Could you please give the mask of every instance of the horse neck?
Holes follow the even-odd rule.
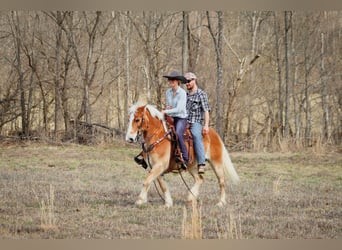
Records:
[[[164,136],[166,132],[162,123],[162,121],[157,118],[150,116],[149,119],[149,129],[145,130],[144,133],[143,132],[145,142],[149,144],[154,142]]]

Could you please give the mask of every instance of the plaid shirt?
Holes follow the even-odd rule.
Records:
[[[187,92],[187,103],[186,107],[188,112],[188,122],[191,123],[199,123],[203,124],[204,119],[203,115],[205,111],[209,111],[210,113],[210,108],[208,99],[207,95],[203,90],[199,89],[197,89],[195,93],[191,95]]]

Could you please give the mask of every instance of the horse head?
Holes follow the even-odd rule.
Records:
[[[144,105],[140,106],[136,104],[129,108],[129,122],[127,131],[126,136],[126,141],[130,142],[134,142],[137,141],[138,136],[141,132],[143,128],[145,118],[144,115],[144,111],[145,107]]]
[[[151,105],[140,105],[136,104],[129,108],[130,119],[129,117],[129,123],[126,135],[126,141],[130,142],[134,142],[137,141],[138,135],[142,134],[146,131],[148,131],[150,123],[155,120],[161,121],[163,125],[164,129],[164,131],[166,131],[166,127],[164,117],[164,115],[153,106]]]

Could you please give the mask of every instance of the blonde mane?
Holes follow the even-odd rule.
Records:
[[[129,108],[129,112],[130,116],[134,115],[134,114],[139,107],[145,106],[145,110],[148,109],[152,117],[159,119],[162,123],[165,131],[167,131],[167,128],[166,123],[164,118],[164,114],[159,111],[155,106],[148,104],[146,104],[136,103]]]
[[[145,108],[146,109],[148,109],[152,116],[159,119],[160,120],[164,120],[164,115],[156,108],[152,105],[147,104]]]
[[[152,117],[154,117],[160,120],[161,120],[162,123],[165,131],[167,131],[166,122],[165,124],[164,114],[162,113],[156,108],[152,105],[147,104],[145,108],[146,109],[148,109]]]

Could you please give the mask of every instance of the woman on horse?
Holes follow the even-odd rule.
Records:
[[[166,90],[166,108],[161,112],[172,117],[174,121],[175,131],[177,136],[180,149],[181,153],[181,158],[180,160],[182,169],[187,169],[188,159],[188,154],[184,139],[184,134],[187,124],[187,112],[186,108],[187,96],[186,91],[182,88],[180,86],[181,83],[185,83],[187,81],[186,78],[176,71],[173,71],[168,74],[163,76],[168,79],[169,85],[171,87]]]

